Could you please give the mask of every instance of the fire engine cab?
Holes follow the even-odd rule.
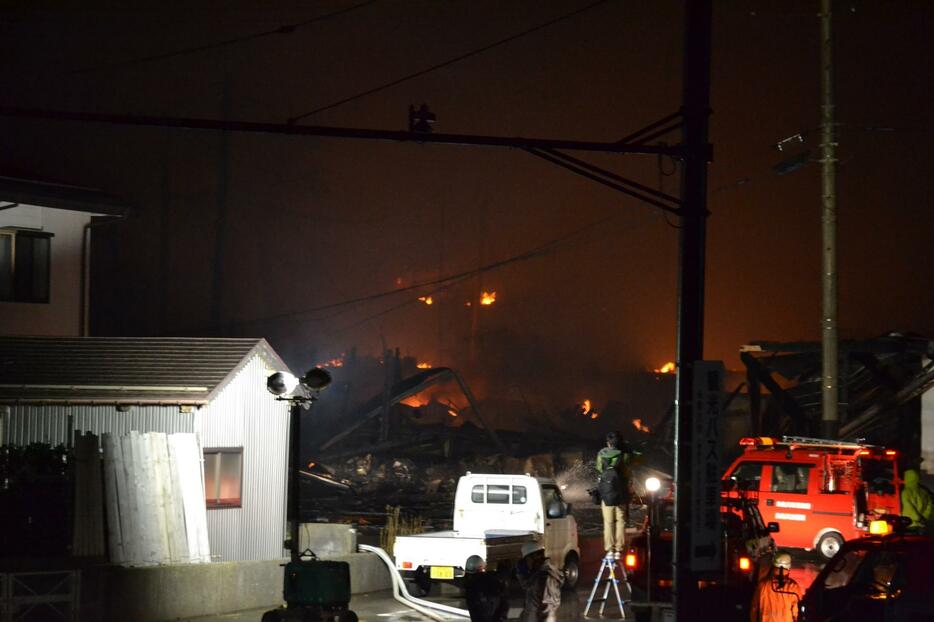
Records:
[[[896,462],[896,451],[875,446],[809,438],[784,436],[779,439],[768,437],[744,438],[739,441],[746,451],[727,469],[724,478],[735,480],[735,489],[758,491],[760,512],[765,522],[780,522],[781,530],[773,536],[777,546],[816,549],[828,560],[840,549],[844,541],[868,535],[870,521],[885,514],[900,514],[899,480]]]

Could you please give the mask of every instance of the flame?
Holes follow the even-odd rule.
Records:
[[[648,433],[650,432],[650,428],[642,423],[641,419],[632,419],[632,423],[635,428],[642,432]]]
[[[581,414],[585,417],[589,417],[591,420],[595,420],[599,418],[600,414],[592,410],[592,403],[590,399],[585,399],[580,405],[580,410]]]
[[[470,307],[472,306],[472,302],[470,301],[466,301],[465,304],[466,307]]]
[[[420,362],[415,366],[419,369],[430,369],[432,366],[432,364],[427,362]]]
[[[486,306],[492,305],[496,300],[496,291],[489,292],[483,291],[480,300],[480,304]]]
[[[400,403],[411,407],[416,408],[422,407],[428,405],[430,400],[422,400],[417,397],[419,396],[410,396],[400,402]]]
[[[429,306],[433,304],[433,298],[430,296],[423,296],[418,298],[418,300]]]
[[[661,374],[670,374],[675,372],[676,366],[674,362],[668,362],[659,368],[652,370],[656,373]]]
[[[323,362],[316,365],[317,368],[324,368],[331,367],[336,368],[344,366],[343,358],[333,358]]]
[[[447,414],[453,417],[457,417],[458,415],[458,414],[455,410],[451,409],[448,409]]]

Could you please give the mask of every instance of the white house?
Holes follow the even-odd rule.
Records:
[[[112,196],[87,188],[0,176],[0,334],[78,335],[87,334],[88,270],[92,226],[127,215],[127,207]]]
[[[39,442],[70,444],[75,431],[123,434],[130,432],[195,432],[202,446],[208,532],[212,560],[275,560],[284,556],[289,409],[287,402],[277,401],[266,390],[266,379],[271,372],[288,369],[264,339],[188,338],[39,337],[0,336],[0,445]]]

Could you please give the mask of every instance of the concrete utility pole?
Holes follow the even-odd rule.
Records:
[[[703,358],[707,167],[712,155],[708,137],[712,15],[712,0],[688,0],[685,4],[685,36],[683,70],[683,111],[684,119],[682,143],[685,151],[683,161],[677,348],[677,373],[675,431],[675,469],[674,582],[673,591],[676,621],[704,619],[703,613],[696,608],[697,576],[690,564],[692,549],[691,535],[692,501],[701,492],[692,490],[691,479],[692,453],[701,449],[694,446],[692,426],[699,405],[692,403],[692,393],[695,380],[695,363]]]
[[[821,434],[827,438],[836,438],[839,428],[838,395],[837,281],[836,254],[836,153],[833,83],[832,0],[820,0],[821,62],[821,124],[822,206],[822,377],[822,417]]]

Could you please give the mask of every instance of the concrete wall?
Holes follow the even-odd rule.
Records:
[[[0,302],[0,335],[60,335],[75,336],[80,334],[80,293],[81,241],[84,225],[91,221],[91,214],[34,206],[20,206],[0,212],[0,227],[17,227],[34,229],[55,234],[51,241],[50,290],[50,302],[46,304]]]
[[[253,609],[272,608],[282,605],[283,564],[288,560],[276,560],[229,562],[140,568],[110,568],[99,580],[106,582],[103,620],[133,620],[137,622],[160,622]],[[350,564],[352,593],[358,594],[391,588],[389,572],[378,556],[368,553],[355,553],[327,558],[331,560],[346,561]],[[82,590],[86,588],[84,576]]]

